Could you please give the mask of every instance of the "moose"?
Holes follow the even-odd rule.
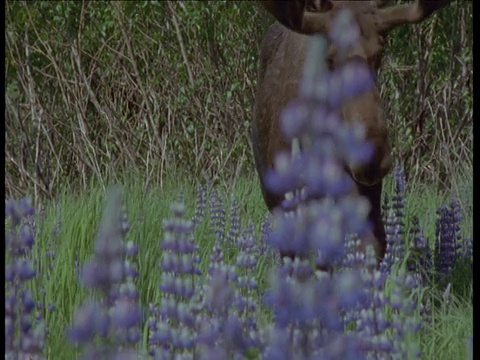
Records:
[[[364,62],[376,76],[379,70],[381,57],[387,35],[393,29],[403,24],[420,23],[437,10],[446,6],[451,0],[417,0],[413,3],[399,4],[383,7],[376,1],[297,0],[285,1],[261,1],[265,9],[278,20],[268,30],[264,38],[260,54],[257,87],[253,109],[252,140],[255,164],[259,175],[264,200],[270,211],[281,206],[283,197],[273,193],[265,185],[265,175],[268,169],[273,167],[275,154],[279,151],[291,149],[291,144],[283,138],[278,120],[284,107],[298,96],[298,90],[311,35],[316,34],[326,34],[335,15],[341,9],[349,8],[360,29],[360,38],[347,57],[354,60]],[[346,170],[353,181],[359,194],[368,199],[370,206],[368,217],[372,230],[361,237],[361,249],[365,250],[366,244],[372,244],[379,263],[384,258],[386,247],[386,236],[381,211],[381,202],[382,180],[392,168],[391,146],[388,137],[388,131],[384,116],[379,90],[376,85],[341,108],[343,122],[355,118],[362,122],[366,130],[366,138],[373,146],[374,152],[371,161],[362,167],[345,164]],[[331,69],[336,68],[334,44],[330,44],[326,61]],[[280,252],[280,256],[293,258],[296,254]]]

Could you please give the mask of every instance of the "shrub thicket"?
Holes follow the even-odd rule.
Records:
[[[54,196],[61,183],[68,183],[75,187],[84,186],[94,179],[103,183],[115,179],[125,170],[137,170],[145,184],[161,184],[167,171],[186,169],[195,176],[231,178],[254,169],[249,135],[251,112],[256,80],[257,58],[263,35],[272,20],[253,2],[212,1],[207,4],[198,2],[161,2],[140,1],[136,2],[6,2],[6,176],[6,196],[16,197],[31,194],[35,199]],[[396,158],[402,160],[408,178],[422,179],[446,188],[461,164],[471,165],[473,136],[472,57],[473,34],[471,2],[457,1],[422,25],[401,27],[391,35],[382,66],[380,82]]]

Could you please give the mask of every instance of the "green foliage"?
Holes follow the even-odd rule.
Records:
[[[466,298],[461,298],[454,296],[445,297],[444,294],[432,294],[432,297],[436,297],[441,304],[432,313],[431,321],[424,324],[421,334],[422,348],[422,358],[427,359],[438,359],[442,360],[457,359],[472,359],[468,355],[468,351],[469,345],[472,340],[473,328],[473,304],[472,300],[473,290],[470,283],[469,294]]]
[[[402,159],[408,178],[412,181],[422,180],[430,184],[434,183],[443,189],[448,189],[459,166],[471,166],[473,157],[471,137],[473,131],[472,82],[473,65],[471,61],[473,40],[473,23],[468,20],[471,16],[471,2],[453,2],[445,11],[441,11],[420,26],[401,26],[390,35],[381,75],[381,90],[396,158]]]
[[[205,2],[7,2],[6,6],[6,192],[8,196],[32,195],[35,200],[55,197],[61,184],[68,183],[74,188],[87,188],[91,177],[104,184],[118,177],[122,172],[136,168],[146,184],[162,182],[168,172],[186,168],[193,175],[225,181],[254,170],[250,144],[250,121],[255,89],[258,56],[263,36],[273,20],[254,2],[213,1]],[[441,11],[421,25],[400,27],[390,35],[380,73],[380,86],[396,158],[402,159],[409,179],[429,182],[448,189],[459,164],[472,165],[472,113],[473,25],[471,21],[472,7],[470,2],[453,2],[446,11]]]

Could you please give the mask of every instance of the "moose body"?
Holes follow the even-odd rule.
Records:
[[[341,9],[348,8],[357,22],[360,32],[360,39],[348,55],[348,59],[366,63],[374,75],[378,72],[385,38],[389,31],[401,24],[420,22],[436,10],[448,4],[450,0],[418,0],[414,3],[380,8],[372,1],[339,1],[325,0],[279,1],[262,1],[263,6],[279,21],[271,26],[265,35],[260,55],[257,88],[253,111],[252,140],[255,162],[260,179],[264,200],[270,210],[280,206],[283,197],[269,191],[265,184],[264,178],[267,170],[273,166],[275,154],[282,150],[290,150],[291,144],[283,138],[278,120],[284,107],[298,96],[299,85],[312,34],[327,34],[334,15]],[[378,88],[374,86],[356,98],[348,101],[341,109],[341,114],[344,121],[361,120],[366,130],[366,139],[373,145],[374,153],[370,161],[362,166],[345,164],[346,169],[354,181],[359,194],[367,198],[371,206],[368,218],[373,229],[362,237],[362,250],[368,244],[373,245],[378,260],[383,259],[386,247],[386,237],[381,212],[382,179],[391,170],[392,164],[391,151],[387,127],[383,114],[383,108]],[[331,70],[336,67],[336,48],[330,43],[326,60]],[[295,257],[295,254],[282,253],[281,256]]]

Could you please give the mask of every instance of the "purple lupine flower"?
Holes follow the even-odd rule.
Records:
[[[306,255],[308,253],[309,249],[308,239],[306,235],[307,229],[307,223],[306,219],[293,217],[294,216],[285,217],[283,213],[275,211],[273,215],[276,223],[269,235],[267,243],[285,253],[294,253],[301,257]],[[288,238],[288,242],[284,240]]]
[[[257,256],[259,263],[258,268],[262,274],[264,272],[261,270],[265,268],[264,264],[280,264],[280,257],[278,251],[267,243],[271,232],[271,223],[270,225],[271,218],[271,214],[267,213],[262,221],[261,220],[259,238],[256,245],[256,250]]]
[[[388,216],[391,210],[391,206],[389,200],[388,194],[385,194],[384,197],[382,204],[382,219],[384,223],[386,223]]]
[[[357,251],[361,245],[361,240],[357,237],[359,236],[354,234],[347,237],[345,243],[345,255],[342,260],[341,267],[348,269],[357,269],[361,268],[365,266],[365,253]]]
[[[436,273],[440,279],[446,276],[454,266],[455,262],[455,247],[457,225],[454,221],[451,210],[447,206],[443,205],[438,208],[437,213],[438,217],[436,223],[435,259],[434,260]]]
[[[334,18],[330,27],[328,35],[332,42],[340,49],[347,51],[358,43],[360,36],[360,30],[355,20],[354,22],[352,11],[344,10],[340,10]]]
[[[355,123],[350,124],[346,123],[344,127],[339,128],[335,133],[336,141],[338,141],[341,155],[346,161],[347,163],[354,164],[361,164],[367,162],[373,155],[373,147],[370,142],[365,142],[365,129],[361,124]]]
[[[125,250],[126,250],[126,255],[129,257],[134,257],[138,252],[138,245],[134,244],[131,240],[127,242]]]
[[[197,190],[195,213],[192,220],[194,226],[197,226],[203,219],[206,206],[206,189],[201,184],[197,184],[196,186]]]
[[[152,306],[150,310],[151,315],[149,321],[149,339],[150,355],[156,358],[162,358],[163,351],[167,349],[174,350],[180,354],[188,354],[195,344],[197,335],[196,304],[192,300],[195,294],[195,277],[200,274],[198,267],[199,260],[196,252],[198,247],[194,244],[193,231],[194,225],[192,220],[187,220],[185,216],[185,207],[182,202],[172,203],[170,209],[172,217],[163,221],[165,232],[161,246],[164,251],[161,262],[161,267],[163,271],[160,287],[163,293],[160,306],[156,309]]]
[[[74,343],[89,343],[97,333],[98,334],[103,337],[107,336],[109,321],[108,317],[105,312],[102,305],[97,302],[89,301],[77,309],[74,316],[73,325],[67,332],[67,338]]]
[[[460,225],[463,219],[463,214],[461,206],[460,200],[453,197],[450,201],[450,210],[452,225],[452,230],[455,235],[455,250],[456,258],[462,255],[463,249],[463,241],[462,236],[460,232]]]
[[[365,219],[367,215],[366,207],[363,199],[348,195],[354,183],[344,169],[344,163],[354,160],[360,163],[368,159],[371,154],[371,148],[365,145],[365,133],[359,124],[353,126],[341,120],[337,112],[328,105],[328,99],[337,90],[340,95],[344,93],[346,99],[357,91],[364,90],[371,86],[370,82],[360,77],[338,75],[342,80],[339,89],[329,87],[327,94],[318,86],[326,76],[323,60],[325,43],[319,38],[315,38],[311,46],[311,53],[316,55],[307,57],[304,76],[300,88],[300,97],[289,105],[280,120],[283,133],[288,140],[300,139],[302,151],[294,157],[285,152],[277,154],[274,168],[267,171],[265,182],[271,191],[280,194],[292,191],[293,195],[288,201],[298,204],[297,209],[286,216],[281,212],[274,214],[277,223],[269,238],[269,243],[284,253],[293,253],[301,257],[313,252],[317,256],[316,263],[321,267],[341,260],[344,254],[344,240],[347,232],[357,232],[361,234],[368,229]],[[349,72],[347,62],[341,70],[345,74]],[[364,84],[356,86],[351,83],[364,80]],[[339,200],[343,205],[334,204],[331,199]],[[328,197],[318,202],[318,197]],[[349,148],[344,147],[348,142]],[[356,68],[357,64],[351,64]]]
[[[236,243],[237,246],[240,250],[237,256],[236,265],[236,271],[238,275],[235,282],[237,289],[236,305],[236,310],[243,327],[247,333],[244,338],[247,347],[258,346],[259,342],[258,329],[255,324],[255,320],[257,315],[257,309],[254,292],[257,290],[258,286],[255,276],[257,264],[257,259],[261,256],[257,247],[258,242],[255,241],[255,235],[252,222],[243,230]]]
[[[94,256],[81,268],[81,280],[84,285],[101,290],[103,298],[98,302],[90,299],[76,311],[73,323],[67,330],[67,337],[71,342],[83,344],[83,358],[102,357],[133,359],[133,349],[129,348],[139,341],[140,310],[138,306],[138,295],[133,280],[137,275],[135,267],[130,258],[138,251],[133,243],[124,244],[124,238],[130,226],[125,211],[122,207],[121,192],[117,186],[109,190],[105,209],[97,236],[94,249]],[[101,339],[97,343],[94,339]]]
[[[411,293],[416,283],[413,276],[404,272],[399,272],[393,279],[392,291],[390,295],[390,307],[394,309],[392,322],[393,336],[394,352],[396,356],[401,359],[412,358],[420,358],[421,354],[418,345],[415,341],[407,341],[407,337],[414,338],[416,333],[420,330],[421,326],[420,320],[415,314],[417,306],[417,296],[407,296],[407,293]]]
[[[230,219],[229,230],[227,236],[227,241],[232,244],[235,244],[240,234],[240,220],[238,212],[239,210],[239,206],[237,202],[233,200],[233,203],[231,207],[230,215]]]
[[[34,211],[29,199],[25,198],[17,202],[10,200],[5,202],[5,209],[6,219],[9,224],[10,231],[6,233],[5,242],[6,247],[13,256],[22,256],[28,254],[32,249],[34,237],[34,230],[32,225],[33,221]]]
[[[417,216],[412,216],[412,226],[410,232],[411,237],[413,241],[412,242],[410,248],[413,258],[409,261],[408,266],[408,270],[420,276],[421,283],[426,285],[432,268],[432,256],[430,248],[427,243],[424,237],[423,232],[419,225],[419,220]]]
[[[395,211],[390,211],[388,215],[385,223],[386,241],[387,245],[385,254],[384,258],[380,264],[380,270],[388,274],[391,272],[392,267],[396,262],[400,260],[403,253],[403,236],[400,235],[401,230],[400,229],[401,224],[396,219]]]
[[[284,194],[291,191],[294,191],[301,186],[301,180],[299,175],[303,165],[298,159],[292,161],[291,156],[287,151],[283,151],[276,154],[274,162],[274,169],[269,169],[265,176],[265,183],[272,192],[279,194]]]
[[[6,219],[9,219],[11,224],[12,228],[16,228],[20,224],[23,219],[33,216],[35,214],[35,210],[31,203],[31,198],[24,198],[19,201],[7,200],[5,202],[5,213]]]
[[[380,266],[380,270],[390,274],[391,268],[396,261],[403,259],[405,250],[405,239],[404,235],[405,231],[404,216],[405,191],[406,183],[402,166],[398,162],[395,166],[395,194],[392,198],[393,204],[389,204],[388,197],[385,196],[383,205],[382,205],[386,236],[386,240],[387,244],[385,256]]]
[[[317,279],[311,276],[311,268],[308,262],[297,259],[293,262],[287,261],[285,266],[291,269],[292,276],[285,276],[281,270],[273,277],[273,289],[268,292],[266,300],[272,307],[274,315],[275,328],[271,330],[279,334],[286,333],[295,339],[284,351],[291,354],[302,354],[305,358],[321,356],[335,358],[336,348],[330,348],[328,339],[333,338],[343,339],[344,320],[343,313],[354,306],[362,305],[366,300],[362,288],[357,286],[360,280],[359,275],[356,271],[346,271],[334,274],[330,277],[326,275]],[[265,348],[265,357],[271,356],[273,349],[268,343]]]
[[[402,205],[393,208],[398,208],[403,209],[405,200],[405,195],[407,183],[403,166],[400,162],[396,162],[394,169],[395,190],[396,196],[392,198],[395,203]]]
[[[280,118],[282,132],[287,140],[298,139],[302,151],[298,154],[280,153],[276,159],[274,169],[267,173],[265,181],[270,190],[279,194],[290,192],[287,213],[274,213],[276,223],[272,230],[268,242],[285,253],[292,252],[302,257],[313,251],[316,256],[316,264],[323,265],[342,261],[346,250],[351,263],[365,262],[364,279],[358,279],[358,271],[345,271],[316,279],[307,270],[310,265],[304,261],[285,261],[284,266],[273,275],[272,289],[268,292],[267,303],[272,306],[274,314],[274,325],[270,341],[277,339],[289,339],[286,345],[274,344],[281,349],[280,353],[267,341],[262,352],[266,359],[287,354],[288,358],[329,358],[336,359],[365,357],[379,353],[387,355],[396,350],[392,338],[387,336],[391,330],[393,319],[387,319],[388,312],[384,310],[390,300],[386,297],[384,286],[387,273],[376,270],[376,261],[372,248],[368,247],[371,256],[358,255],[351,249],[357,247],[355,242],[346,249],[345,239],[349,233],[362,234],[369,229],[365,220],[369,209],[363,201],[348,193],[353,183],[344,170],[344,164],[354,162],[360,164],[372,155],[372,147],[364,141],[366,131],[360,127],[346,125],[334,111],[341,106],[343,99],[356,96],[373,85],[373,78],[363,63],[346,63],[333,74],[325,75],[326,65],[320,60],[326,45],[314,37],[305,65],[305,74],[300,86],[300,98],[290,104]],[[403,230],[394,215],[403,216],[399,207],[396,214],[392,210],[391,233],[391,248]],[[346,321],[356,321],[359,335],[353,333],[343,334]],[[394,305],[402,306],[404,297],[400,296]],[[354,40],[345,39],[344,47],[348,46]],[[341,35],[332,30],[332,39]]]
[[[217,272],[212,275],[205,295],[208,308],[212,311],[223,313],[227,311],[229,306],[233,303],[234,293],[228,283],[228,277],[225,273]]]
[[[209,196],[210,210],[211,232],[220,240],[224,239],[225,233],[225,229],[226,217],[225,210],[223,206],[221,197],[215,189],[211,189]]]
[[[124,276],[123,256],[124,252],[121,206],[121,196],[119,188],[112,188],[107,199],[107,203],[94,246],[94,255],[90,261],[83,267],[81,275],[82,282],[88,287],[101,289],[110,305],[114,299],[111,298],[116,286],[123,280]]]
[[[355,98],[367,91],[374,85],[374,78],[372,73],[366,62],[352,61],[336,69],[331,73],[328,84],[330,86],[336,82],[338,85],[334,86],[340,90],[337,94],[334,92],[329,92],[328,101],[330,106],[337,107],[345,100]]]
[[[225,354],[226,358],[233,357],[233,358],[244,357],[247,345],[250,341],[243,322],[239,318],[233,309],[238,301],[238,292],[228,284],[231,282],[227,267],[220,267],[209,276],[209,281],[205,288],[205,308],[207,315],[202,320],[202,325],[198,339],[198,343],[201,354],[201,359],[207,359],[215,353]]]
[[[28,198],[20,201],[6,201],[5,206],[6,221],[5,226],[5,320],[5,352],[6,358],[22,358],[32,357],[43,359],[42,353],[45,344],[46,328],[45,322],[38,311],[33,311],[42,305],[35,300],[27,286],[27,282],[33,279],[37,272],[31,259],[31,252],[34,242],[36,233],[35,229],[34,210]]]
[[[111,310],[111,317],[113,325],[123,329],[130,329],[134,327],[139,323],[140,319],[140,314],[139,310],[134,301],[130,301],[127,297],[123,297],[119,299]]]
[[[394,168],[395,189],[395,193],[392,199],[393,203],[392,206],[395,216],[395,221],[397,229],[395,248],[394,252],[396,257],[403,260],[405,249],[405,204],[406,200],[405,197],[405,193],[407,184],[403,168],[403,165],[397,162]]]
[[[258,331],[255,325],[256,321],[256,309],[253,291],[258,287],[253,273],[256,265],[255,252],[257,251],[254,237],[253,224],[234,236],[234,244],[240,249],[235,266],[228,266],[223,261],[223,253],[217,241],[214,247],[209,268],[208,283],[205,289],[205,308],[207,312],[202,321],[203,325],[199,338],[202,359],[211,357],[215,352],[225,354],[226,357],[243,358],[248,348],[260,345]],[[232,210],[233,218],[235,218],[235,210]]]
[[[138,305],[139,295],[134,282],[138,275],[134,259],[139,247],[129,240],[124,247],[125,256],[124,263],[124,272],[125,276],[124,281],[118,288],[118,296],[113,307],[110,310],[110,316],[116,332],[115,336],[118,342],[130,345],[136,344],[140,339],[140,328],[141,316],[140,309]],[[129,221],[124,217],[123,224]],[[127,228],[123,225],[124,232]],[[123,235],[127,235],[125,231]]]
[[[363,344],[366,354],[379,358],[408,358],[419,357],[418,348],[415,342],[407,341],[407,337],[419,330],[419,321],[415,314],[417,305],[415,296],[409,297],[416,283],[412,275],[399,271],[389,274],[376,269],[376,262],[373,250],[370,246],[365,258],[365,267],[362,271],[364,295],[367,300],[363,306],[357,306],[354,311],[347,313],[346,322],[355,322],[357,335],[363,340]]]

